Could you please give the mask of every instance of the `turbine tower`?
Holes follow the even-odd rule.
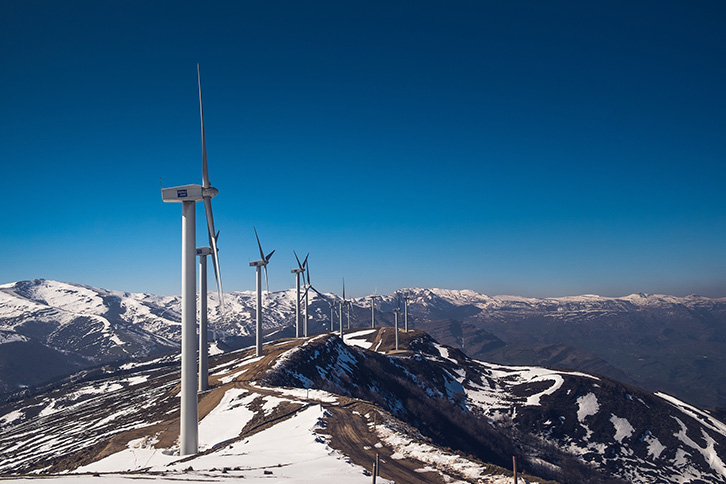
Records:
[[[334,330],[334,303],[332,302],[328,302],[330,306],[331,311],[331,315],[330,322],[331,326],[330,331],[333,332]]]
[[[261,259],[256,261],[250,262],[248,266],[256,268],[256,351],[256,356],[262,356],[262,326],[261,322],[262,310],[262,292],[261,275],[262,269],[264,267],[267,290],[269,293],[269,287],[267,269],[267,265],[271,257],[274,253],[274,250],[266,256],[265,255],[262,249],[256,229],[253,226],[254,229],[260,253]]]
[[[350,329],[350,310],[353,304],[353,302],[352,300],[348,300],[346,306],[347,304],[347,318],[348,320],[347,329]]]
[[[209,235],[215,264],[218,288],[221,294],[221,283],[217,258],[216,239],[212,214],[211,199],[218,194],[218,190],[211,186],[209,182],[201,98],[201,86],[199,68],[197,64],[202,134],[203,164],[202,169],[202,185],[193,184],[161,189],[163,201],[169,203],[182,203],[182,265],[181,269],[182,301],[181,383],[180,406],[180,455],[196,454],[198,450],[197,374],[196,361],[196,294],[195,271],[196,241],[196,202],[204,200]]]
[[[376,300],[379,296],[376,294],[369,296],[369,298],[371,301],[371,328],[375,328],[375,302]]]
[[[297,262],[298,263],[298,267],[291,270],[291,273],[294,273],[296,278],[296,294],[295,317],[296,338],[300,338],[300,315],[301,297],[300,274],[305,272],[305,267],[307,263],[307,259],[310,254],[306,255],[304,262],[301,264],[299,259],[295,251],[293,251]]]
[[[303,296],[304,302],[305,303],[304,308],[304,337],[308,337],[308,298],[309,290],[311,289],[319,295],[324,301],[329,303],[326,297],[315,288],[311,284],[309,274],[309,264],[303,264],[305,271],[305,276],[307,280],[305,292]],[[307,256],[305,260],[307,263]]]
[[[339,319],[340,317],[339,324],[339,335],[342,340],[343,336],[343,309],[347,304],[347,302],[345,296],[345,287],[344,278],[343,280],[343,290],[342,292],[343,296],[341,301],[339,304]]]
[[[395,322],[395,350],[397,350],[398,352],[399,346],[399,315],[401,310],[400,307],[398,307],[394,309]]]
[[[207,256],[211,254],[211,247],[200,247],[196,249],[196,254],[199,258],[199,290],[200,294],[199,301],[200,305],[199,312],[200,319],[199,326],[199,376],[198,391],[203,392],[209,389],[208,380],[208,338],[207,289]]]
[[[308,324],[309,320],[308,307],[309,307],[308,292],[311,286],[310,284],[309,271],[309,264],[305,266],[305,277],[306,281],[305,288],[305,292],[303,297],[304,301],[304,322],[303,327],[304,337],[307,338],[308,336]]]
[[[404,298],[404,332],[408,332],[409,331],[408,324],[408,309],[409,301],[412,297],[407,293],[406,293],[403,298]]]

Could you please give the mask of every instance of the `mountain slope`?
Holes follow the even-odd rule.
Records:
[[[174,456],[178,431],[178,358],[170,357],[141,364],[128,364],[112,374],[100,374],[87,381],[70,382],[50,392],[0,408],[0,453],[8,457],[0,463],[0,474],[74,472],[152,472],[194,480],[227,477],[262,479],[271,471],[275,479],[296,482],[334,482],[331,476],[341,473],[351,482],[368,482],[364,471],[379,453],[382,478],[398,482],[444,482],[457,480],[503,484],[512,478],[498,464],[507,465],[515,454],[527,473],[526,482],[544,482],[533,475],[562,482],[726,483],[726,469],[721,458],[726,444],[726,425],[708,414],[665,395],[652,394],[608,379],[579,372],[532,367],[513,367],[473,361],[457,350],[440,344],[420,331],[400,335],[402,350],[393,351],[394,334],[390,328],[350,331],[344,340],[329,334],[265,345],[265,357],[255,359],[249,349],[215,356],[210,364],[212,389],[200,396],[200,455],[187,457]]]
[[[185,479],[242,478],[247,482],[268,478],[293,482],[369,482],[366,472],[378,452],[382,457],[381,482],[420,482],[423,474],[427,482],[442,483],[477,475],[478,482],[504,484],[506,475],[494,466],[487,466],[425,441],[420,434],[372,403],[319,391],[266,386],[262,379],[288,351],[305,344],[317,345],[316,339],[303,341],[289,341],[265,347],[265,358],[256,358],[247,350],[218,355],[211,362],[211,390],[200,395],[200,455],[188,457],[178,457],[178,358],[171,357],[142,364],[129,364],[113,374],[100,375],[92,380],[68,384],[41,395],[0,408],[0,453],[8,458],[0,462],[0,473],[5,476],[32,473],[51,474],[72,470],[77,473],[151,472],[169,478],[183,474]],[[388,431],[389,438],[395,436],[398,444],[382,443],[377,426],[385,424],[396,428]],[[395,449],[405,443],[419,445],[415,455],[399,458]]]

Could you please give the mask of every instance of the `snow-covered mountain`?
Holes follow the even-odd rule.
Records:
[[[402,303],[402,294],[410,295],[410,326],[427,331],[443,343],[460,348],[471,357],[506,364],[537,364],[595,372],[655,391],[665,391],[700,406],[726,406],[726,299],[636,294],[620,298],[601,297],[590,295],[545,299],[510,296],[488,296],[471,291],[413,288],[381,296],[376,316],[378,325],[393,326],[393,310]],[[82,368],[176,350],[180,340],[180,299],[97,289],[82,285],[35,279],[0,286],[0,395],[42,383]],[[223,348],[234,349],[251,344],[254,327],[254,292],[225,292],[225,311],[221,317],[214,293],[210,294],[210,326]],[[294,335],[294,289],[266,294],[263,326],[268,339]],[[310,332],[315,333],[330,327],[330,309],[327,301],[310,292]],[[370,326],[370,302],[364,298],[353,299],[352,327]],[[336,306],[335,325],[340,298],[329,293],[326,298]]]
[[[214,356],[211,362],[211,390],[200,395],[200,452],[197,456],[178,457],[178,359],[170,357],[134,364],[81,381],[68,380],[52,391],[0,407],[0,473],[6,478],[26,473],[63,475],[54,478],[122,482],[150,476],[163,482],[242,479],[246,482],[371,482],[367,472],[378,453],[381,461],[381,482],[412,483],[472,482],[498,484],[511,483],[511,457],[516,455],[520,468],[520,482],[599,483],[725,483],[726,471],[722,457],[726,443],[726,425],[713,416],[665,394],[653,394],[598,376],[580,372],[525,366],[514,367],[476,361],[418,331],[400,334],[401,351],[393,349],[394,333],[390,328],[349,330],[343,341],[331,333],[267,344],[260,359],[247,349]]]

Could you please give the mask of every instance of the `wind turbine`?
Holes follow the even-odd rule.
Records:
[[[331,311],[331,316],[330,321],[331,327],[330,331],[333,332],[334,330],[334,303],[329,301],[327,301],[330,307]]]
[[[408,333],[408,307],[409,301],[412,297],[407,293],[406,293],[403,298],[405,302],[404,303],[404,328],[405,328],[404,332]]]
[[[329,303],[326,297],[315,288],[311,284],[309,274],[309,264],[304,265],[305,269],[305,275],[307,280],[305,292],[303,296],[304,302],[304,319],[305,317],[304,326],[304,337],[308,337],[308,294],[310,289],[317,293],[325,301]],[[307,261],[307,256],[305,260]]]
[[[308,306],[309,302],[308,297],[308,292],[311,286],[310,287],[309,269],[309,265],[305,265],[305,276],[306,281],[305,288],[305,292],[303,297],[304,301],[304,320],[303,329],[304,337],[308,338],[308,320],[309,322]]]
[[[253,226],[254,229],[261,257],[260,260],[249,262],[249,266],[256,268],[256,337],[256,356],[262,356],[262,326],[261,322],[262,310],[262,295],[261,270],[264,267],[267,290],[269,293],[269,288],[267,266],[272,255],[274,254],[275,250],[271,251],[266,257],[262,249],[256,229]]]
[[[204,200],[210,242],[214,259],[218,286],[221,295],[221,282],[217,257],[216,238],[212,213],[211,199],[218,194],[218,190],[211,186],[209,182],[201,98],[201,86],[199,68],[197,64],[202,134],[203,162],[202,173],[202,185],[193,184],[161,189],[163,201],[169,203],[182,203],[182,265],[181,269],[182,299],[181,387],[180,402],[180,455],[196,454],[198,450],[197,372],[196,365],[196,294],[195,271],[196,241],[196,202]]]
[[[346,306],[347,304],[347,318],[348,320],[347,329],[350,329],[350,311],[353,304],[353,302],[352,300],[348,300]]]
[[[339,327],[340,333],[339,335],[342,340],[343,336],[343,309],[347,304],[346,298],[345,295],[345,287],[344,278],[343,281],[342,301],[339,304],[339,316],[340,318],[339,323],[340,329]]]
[[[399,348],[399,315],[401,310],[400,307],[398,307],[394,309],[395,322],[395,349],[398,350]]]
[[[291,270],[291,273],[294,273],[296,277],[296,303],[295,308],[296,334],[296,338],[300,338],[300,307],[301,303],[300,284],[300,274],[305,272],[305,268],[306,266],[309,253],[306,256],[304,262],[301,264],[299,259],[295,251],[293,251],[297,262],[298,263],[298,267]],[[306,308],[306,318],[307,316],[307,306]]]
[[[371,328],[375,328],[375,300],[380,297],[376,294],[369,296],[369,298],[371,301]]]

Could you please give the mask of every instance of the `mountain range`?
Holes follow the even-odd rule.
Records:
[[[556,298],[529,298],[513,296],[487,296],[473,291],[413,288],[380,297],[376,312],[377,326],[393,326],[393,310],[401,305],[403,295],[409,296],[409,324],[478,360],[510,365],[537,365],[591,372],[654,391],[666,392],[701,408],[726,407],[726,298],[684,297],[638,294],[617,298],[590,295]],[[35,388],[76,371],[178,350],[180,338],[180,298],[105,290],[77,284],[45,280],[32,280],[0,285],[0,393],[6,397],[28,394]],[[225,311],[221,314],[212,293],[210,324],[217,351],[239,349],[251,344],[254,328],[254,292],[225,292]],[[294,289],[265,294],[263,327],[267,340],[294,336]],[[310,333],[314,334],[330,328],[330,302],[336,307],[335,324],[340,297],[327,293],[324,298],[310,292]],[[370,327],[370,302],[365,298],[352,299],[351,327]]]

